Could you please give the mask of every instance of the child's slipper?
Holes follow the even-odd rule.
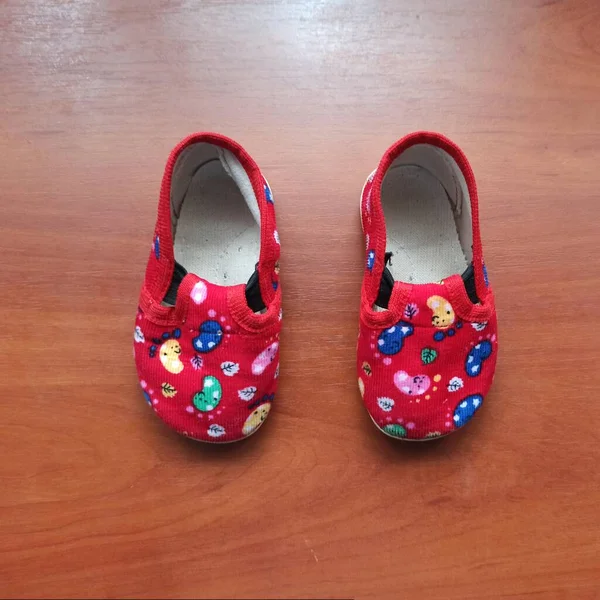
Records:
[[[253,159],[234,141],[217,134],[199,132],[183,140],[173,151],[168,159],[161,187],[157,223],[140,299],[134,336],[134,356],[143,393],[149,405],[169,425],[178,432],[194,439],[211,442],[230,442],[249,436],[261,426],[270,411],[276,390],[279,371],[279,346],[281,290],[279,283],[279,260],[280,245],[271,190]]]
[[[361,218],[366,240],[366,263],[361,296],[361,313],[357,357],[358,383],[366,408],[377,427],[390,436],[414,440],[422,440],[445,435],[463,426],[480,407],[492,383],[498,350],[496,310],[483,259],[479,228],[477,190],[471,167],[461,150],[447,138],[435,133],[419,132],[401,139],[385,153],[378,167],[367,180],[361,198]]]

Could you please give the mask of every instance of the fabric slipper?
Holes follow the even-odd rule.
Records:
[[[261,426],[270,411],[276,390],[279,371],[279,336],[281,325],[281,289],[279,283],[279,265],[280,241],[276,226],[273,198],[270,188],[253,159],[233,140],[214,133],[197,133],[186,138],[173,150],[167,162],[161,186],[157,221],[144,283],[141,292],[134,335],[134,355],[139,378],[145,399],[159,417],[179,433],[194,439],[209,442],[231,442],[249,436]]]
[[[446,435],[465,425],[480,407],[492,383],[498,348],[496,310],[483,259],[479,227],[477,190],[472,170],[462,151],[448,139],[436,133],[418,132],[405,137],[389,148],[364,186],[361,198],[361,219],[366,241],[366,263],[361,295],[360,327],[357,352],[358,384],[366,407],[375,425],[389,436],[411,440],[422,440]]]

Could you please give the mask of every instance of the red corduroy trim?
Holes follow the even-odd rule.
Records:
[[[394,285],[390,298],[387,310],[378,312],[372,309],[372,304],[364,294],[361,304],[361,319],[367,326],[376,329],[383,329],[391,326],[400,320],[405,306],[407,303],[411,293],[411,286],[406,284]]]
[[[384,268],[386,245],[386,225],[381,203],[381,186],[386,173],[394,160],[410,147],[420,144],[429,144],[445,151],[455,160],[465,179],[470,197],[473,239],[473,261],[476,291],[482,305],[486,305],[486,297],[490,292],[484,281],[482,247],[480,234],[478,196],[474,174],[466,157],[459,147],[443,135],[432,132],[421,131],[407,135],[391,146],[384,154],[373,177],[372,183],[365,186],[361,203],[361,211],[365,233],[369,233],[369,249],[375,250],[375,262],[370,274],[365,277],[363,288],[363,308],[369,312],[373,312],[371,308],[376,298]],[[365,199],[370,194],[370,211],[366,214]],[[396,282],[396,286],[401,286],[403,282]],[[378,321],[380,317],[368,317]]]
[[[181,141],[172,151],[167,161],[161,185],[157,220],[154,237],[159,239],[160,256],[157,260],[153,248],[150,253],[144,284],[145,292],[150,297],[143,300],[158,308],[170,285],[174,267],[174,260],[170,202],[171,187],[173,170],[179,156],[184,149],[195,143],[209,143],[231,151],[238,159],[247,173],[256,196],[261,216],[261,246],[258,267],[261,292],[264,303],[269,305],[275,296],[271,281],[271,276],[279,255],[279,248],[272,235],[276,228],[274,211],[266,201],[263,177],[257,165],[247,152],[234,140],[216,133],[201,132],[192,134]],[[152,309],[157,318],[161,318],[162,311]]]
[[[238,324],[247,331],[253,333],[260,332],[267,335],[279,330],[279,321],[281,305],[281,292],[279,287],[274,299],[269,306],[266,312],[262,314],[254,313],[249,307],[246,300],[244,285],[230,286],[227,291],[227,300],[229,309]]]

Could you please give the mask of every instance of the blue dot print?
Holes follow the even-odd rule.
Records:
[[[483,400],[483,395],[478,394],[468,396],[462,400],[456,408],[454,412],[453,420],[456,427],[461,427],[467,423],[482,404]]]
[[[222,342],[223,333],[220,324],[216,321],[209,320],[202,323],[199,329],[199,335],[192,340],[192,343],[195,350],[201,353],[208,353],[215,349]]]
[[[486,340],[480,342],[469,351],[465,363],[465,372],[471,377],[475,377],[480,375],[484,361],[490,357],[492,353],[492,345],[490,341]]]
[[[393,355],[397,353],[402,349],[405,338],[413,334],[414,330],[413,326],[409,322],[401,321],[395,325],[383,331],[378,338],[378,349],[382,354]]]

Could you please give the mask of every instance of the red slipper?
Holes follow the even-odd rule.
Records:
[[[134,336],[134,355],[141,386],[146,400],[159,417],[179,433],[198,440],[213,442],[229,442],[241,439],[255,432],[263,423],[270,411],[276,390],[279,370],[279,335],[281,324],[281,289],[279,285],[279,242],[272,194],[256,163],[237,143],[221,135],[199,132],[184,139],[172,152],[167,162],[160,193],[157,223],[140,299]]]
[[[358,383],[366,408],[377,427],[390,436],[414,440],[422,440],[449,434],[466,424],[480,407],[492,383],[498,350],[496,310],[483,259],[479,228],[477,190],[471,167],[461,150],[447,138],[435,133],[418,132],[401,139],[385,153],[378,167],[367,180],[361,198],[361,218],[366,240],[366,265],[361,294],[360,329],[357,354]]]

